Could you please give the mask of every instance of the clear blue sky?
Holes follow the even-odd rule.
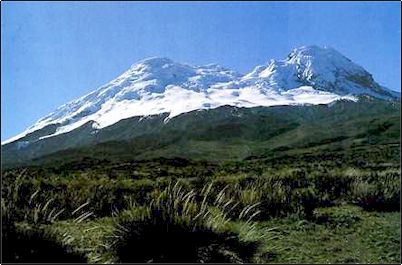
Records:
[[[295,47],[312,44],[332,46],[351,59],[366,68],[378,82],[394,90],[400,90],[401,53],[400,2],[352,2],[307,2],[303,3],[257,2],[222,2],[218,3],[176,2],[167,3],[133,2],[1,2],[1,139],[4,140],[21,132],[37,120],[61,105],[93,90],[114,78],[138,60],[152,56],[165,56],[177,61],[194,64],[216,63],[243,72],[248,72],[256,65],[265,63],[270,59],[282,59]]]

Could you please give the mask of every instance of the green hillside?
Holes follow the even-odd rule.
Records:
[[[49,138],[19,150],[14,143],[2,147],[2,215],[4,262],[59,262],[63,261],[99,263],[120,262],[227,262],[289,263],[294,262],[317,263],[399,263],[400,257],[400,103],[363,99],[357,103],[345,101],[328,105],[308,106],[282,106],[267,108],[236,108],[227,106],[216,109],[186,113],[166,122],[166,115],[127,119],[95,132],[90,123],[67,134]],[[42,134],[38,131],[23,140],[35,141]],[[55,131],[49,127],[43,130]]]
[[[179,157],[189,159],[213,161],[217,162],[246,159],[252,157],[266,157],[316,152],[325,150],[338,151],[376,146],[384,146],[388,148],[398,148],[400,141],[400,102],[388,102],[366,98],[357,102],[341,101],[328,105],[306,106],[281,106],[266,108],[238,108],[226,106],[210,110],[195,111],[181,115],[164,123],[167,114],[145,117],[146,118],[135,117],[123,120],[111,126],[95,131],[89,123],[71,132],[38,141],[20,150],[13,143],[2,147],[2,163],[4,167],[62,161],[79,161],[85,157],[95,159],[117,161],[151,159],[160,157],[171,158]],[[25,138],[33,139],[31,134]]]

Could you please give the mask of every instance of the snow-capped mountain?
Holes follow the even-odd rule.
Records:
[[[341,54],[332,48],[328,47],[322,48],[315,46],[305,46],[294,50],[288,55],[287,59],[279,61],[271,60],[267,66],[258,66],[250,73],[244,76],[242,80],[246,82],[261,82],[263,79],[267,86],[279,91],[294,89],[295,87],[306,86],[314,87],[315,89],[334,93],[341,95],[370,95],[377,98],[388,99],[394,97],[398,97],[398,93],[387,89],[377,84],[373,79],[370,73]]]
[[[55,126],[56,130],[50,130],[47,134],[39,136],[38,140],[69,132],[91,121],[94,129],[100,129],[114,124],[123,119],[135,116],[145,116],[163,113],[170,113],[164,122],[178,115],[195,110],[216,108],[225,105],[247,108],[261,106],[313,104],[326,104],[342,99],[357,101],[359,95],[366,95],[386,100],[392,100],[400,97],[399,93],[387,89],[376,83],[368,72],[332,48],[312,46],[305,46],[293,50],[285,60],[276,61],[272,60],[266,65],[258,66],[250,73],[243,75],[218,65],[194,66],[174,62],[167,58],[151,58],[140,61],[132,66],[124,73],[112,81],[89,94],[62,106],[37,122],[24,132],[2,143],[7,144],[48,126]]]

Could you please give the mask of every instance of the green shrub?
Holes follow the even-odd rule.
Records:
[[[319,208],[314,211],[314,219],[316,223],[320,224],[324,224],[336,227],[350,227],[352,226],[361,220],[360,214],[357,214],[360,210],[355,208],[358,206],[336,206],[338,207]]]
[[[2,242],[3,246],[2,251],[3,255],[2,262],[13,263],[66,263],[64,262],[73,263],[85,263],[86,259],[84,255],[73,251],[61,243],[58,238],[53,235],[44,232],[44,231],[37,228],[24,231],[17,230],[11,226],[7,226],[6,228],[3,228],[3,235]]]
[[[322,199],[321,204],[328,206],[333,205],[335,201],[345,199],[355,178],[356,177],[349,173],[353,172],[351,171],[347,174],[340,172],[335,171],[323,173],[318,172],[310,174],[310,182],[317,194],[319,194]]]
[[[294,206],[291,202],[292,198],[292,191],[290,187],[286,186],[279,182],[271,184],[272,183],[265,183],[261,186],[262,192],[260,208],[261,211],[260,218],[265,219],[273,217],[281,216],[285,216],[289,213],[294,212]]]
[[[22,172],[21,174],[9,173],[4,176],[5,182],[2,188],[2,197],[12,202],[16,215],[19,220],[24,220],[27,213],[34,210],[34,207],[39,206],[50,213],[51,210],[56,209],[52,214],[56,213],[63,208],[65,210],[57,217],[60,219],[70,218],[69,214],[82,205],[89,202],[88,207],[97,217],[110,216],[113,211],[123,209],[127,206],[127,198],[134,200],[138,203],[143,204],[148,203],[147,199],[147,195],[157,186],[155,181],[144,179],[135,180],[127,179],[108,179],[104,177],[95,178],[91,178],[85,175],[79,175],[75,176],[71,175],[61,178],[50,176],[35,176],[33,179],[29,174]],[[30,197],[34,195],[34,200]],[[52,200],[48,203],[49,198]]]
[[[117,241],[113,243],[113,249],[118,262],[251,262],[258,246],[258,242],[248,242],[241,240],[238,234],[228,230],[226,225],[230,220],[225,212],[230,203],[223,201],[223,193],[215,198],[213,206],[207,204],[212,185],[205,187],[198,198],[193,191],[185,192],[181,186],[177,185],[170,185],[158,194],[153,194],[156,196],[148,207],[134,208],[131,214],[126,211],[120,216],[116,228]],[[248,216],[247,210],[242,212],[243,216]],[[199,197],[203,200],[198,201]]]
[[[297,189],[293,191],[293,202],[292,202],[298,210],[299,213],[307,219],[311,219],[312,218],[314,209],[319,206],[319,199],[316,193],[313,188],[309,187],[310,188],[303,188]]]
[[[373,210],[380,211],[398,211],[400,208],[400,182],[394,180],[384,179],[373,183],[370,183],[366,181],[358,181],[354,183],[352,191],[354,202],[366,210],[373,211]]]
[[[2,262],[13,263],[60,263],[64,262],[79,263],[87,262],[85,256],[72,250],[63,244],[62,240],[61,240],[51,233],[47,233],[37,224],[31,227],[26,228],[16,228],[16,222],[17,218],[14,215],[10,206],[8,209],[6,204],[2,199]]]

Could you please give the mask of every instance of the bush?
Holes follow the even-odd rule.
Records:
[[[354,209],[358,206],[336,206],[338,207],[318,208],[314,213],[314,219],[316,223],[329,225],[335,227],[350,227],[360,221],[361,217],[358,213],[360,209]]]
[[[273,217],[281,216],[285,216],[294,211],[295,213],[294,206],[291,202],[292,196],[292,190],[288,187],[279,182],[271,184],[269,183],[265,183],[261,186],[262,194],[260,208],[261,211],[260,218],[265,219]]]
[[[86,262],[85,256],[79,253],[74,252],[66,246],[52,234],[47,233],[39,226],[35,225],[35,226],[23,229],[21,228],[17,229],[15,221],[16,219],[12,212],[6,206],[2,200],[2,262],[13,263],[62,263],[60,262],[82,263]]]
[[[345,199],[355,178],[354,173],[356,172],[352,170],[344,173],[335,171],[323,173],[312,173],[309,179],[317,194],[319,194],[322,199],[322,204],[329,206],[337,200]]]
[[[370,183],[366,181],[359,181],[354,183],[352,192],[355,203],[360,206],[364,209],[370,211],[398,211],[400,208],[400,182],[394,181],[387,181],[383,180],[376,183]]]
[[[126,179],[111,180],[104,177],[93,178],[83,175],[79,175],[75,176],[71,175],[61,178],[50,176],[35,176],[33,178],[28,174],[24,172],[18,174],[11,172],[4,175],[5,182],[2,188],[2,197],[12,202],[15,213],[19,220],[24,220],[27,212],[32,211],[34,206],[38,206],[43,202],[39,207],[43,207],[51,197],[51,200],[46,208],[50,211],[54,209],[65,211],[58,216],[61,220],[71,217],[67,214],[72,212],[81,205],[89,202],[89,207],[97,217],[110,216],[113,210],[119,210],[127,207],[127,198],[134,200],[138,203],[147,204],[147,196],[156,186],[156,182],[145,179],[136,180]],[[38,204],[32,204],[32,202],[38,202]],[[30,196],[34,196],[33,200]]]
[[[181,185],[170,185],[155,198],[149,206],[131,209],[131,214],[126,211],[121,215],[116,226],[117,241],[112,244],[118,262],[251,262],[258,248],[259,242],[243,241],[236,232],[228,231],[226,224],[230,221],[225,210],[230,203],[223,201],[224,196],[216,197],[214,205],[207,205],[208,195],[211,190],[211,185],[204,188],[201,196],[195,196],[194,191],[184,192]],[[243,211],[244,216],[248,215]]]
[[[309,187],[310,188],[304,188],[296,189],[293,193],[293,204],[295,204],[295,208],[297,208],[299,213],[301,213],[306,219],[310,219],[312,218],[314,209],[319,206],[319,199],[316,194],[316,193],[313,188]]]
[[[7,226],[5,229],[3,226],[3,236],[2,241],[3,245],[2,249],[3,257],[3,262],[12,263],[66,263],[85,263],[86,259],[84,255],[74,252],[70,249],[62,244],[56,237],[46,233],[42,230],[35,229],[23,231],[16,230],[14,226]]]

